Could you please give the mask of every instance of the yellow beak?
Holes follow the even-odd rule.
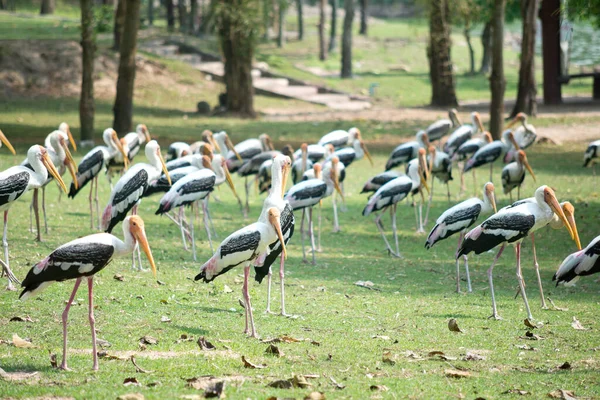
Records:
[[[287,180],[289,175],[290,169],[290,167],[286,165],[283,170],[282,179],[282,184],[281,195],[283,199],[287,184]]]
[[[150,263],[151,268],[155,279],[157,279],[157,271],[154,259],[148,243],[146,235],[144,229],[140,229],[135,231],[134,235],[141,248],[146,255]]]
[[[232,150],[236,157],[239,161],[243,161],[243,160],[240,155],[235,149],[235,147],[233,143],[229,137],[227,135],[225,139],[225,140],[228,147]]]
[[[272,217],[270,221],[276,232],[280,242],[282,250],[282,253],[284,260],[287,259],[287,250],[284,241],[283,235],[281,229],[280,218],[276,217]]]
[[[374,164],[371,156],[364,142],[361,142],[361,146],[363,150],[365,155],[369,161],[372,167]]]
[[[524,161],[524,165],[532,177],[535,183],[536,179],[536,178],[531,166],[530,165],[527,160],[526,158]]]
[[[573,205],[568,202],[563,206],[563,210],[565,214],[567,220],[574,234],[574,240],[577,246],[578,250],[581,250],[582,248],[577,228],[575,219],[574,210],[575,212]]]
[[[2,131],[0,129],[0,140],[9,150],[13,155],[16,155],[16,151],[15,150]]]
[[[67,193],[68,192],[65,183],[54,165],[52,161],[49,157],[47,153],[43,153],[41,160],[47,170],[56,180],[65,193]]]
[[[127,170],[129,166],[129,161],[128,156],[122,144],[117,135],[116,131],[113,131],[112,139],[116,147],[123,156],[124,162],[124,166],[125,170]]]
[[[571,226],[571,225],[567,219],[565,214],[563,210],[555,196],[553,195],[551,199],[549,200],[548,204],[552,210],[556,213],[568,231],[573,241],[574,239],[575,242],[575,235]]]
[[[66,158],[66,166],[69,171],[70,175],[72,176],[73,182],[75,189],[78,189],[77,170],[77,165],[76,165],[68,148],[68,145],[61,140],[61,145],[63,148],[65,152]]]
[[[70,127],[68,127],[67,130],[67,134],[69,141],[73,147],[74,151],[77,151],[77,148],[76,143],[74,139],[70,130]]]
[[[158,154],[158,156],[161,163],[163,173],[164,173],[168,181],[170,187],[172,184],[172,182],[165,162],[159,149]]]

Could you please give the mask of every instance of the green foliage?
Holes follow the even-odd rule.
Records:
[[[95,33],[104,33],[109,32],[112,30],[114,15],[114,10],[113,6],[103,5],[95,6],[94,11],[94,29]]]
[[[250,45],[254,44],[260,30],[260,0],[220,0],[215,3],[216,24],[221,30],[225,29],[229,35],[235,36],[245,43],[238,43],[244,47]]]
[[[569,18],[575,20],[583,20],[590,21],[596,28],[600,28],[600,0],[568,0],[563,3]]]

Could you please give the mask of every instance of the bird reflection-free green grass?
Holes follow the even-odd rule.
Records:
[[[485,272],[495,254],[488,253],[470,258],[474,293],[455,294],[453,257],[457,238],[446,239],[427,252],[424,248],[425,236],[416,235],[413,208],[406,202],[397,207],[402,259],[390,258],[372,220],[361,215],[367,197],[358,193],[367,178],[382,170],[388,154],[376,155],[374,169],[363,159],[349,168],[346,186],[348,211],[340,214],[341,233],[332,234],[331,198],[323,202],[323,252],[317,255],[318,265],[301,264],[299,220],[291,243],[286,268],[287,311],[298,318],[262,314],[266,304],[266,284],[250,284],[258,334],[264,339],[288,335],[302,341],[276,344],[285,355],[277,357],[264,353],[269,344],[245,337],[241,304],[242,267],[236,268],[209,284],[192,281],[200,266],[211,254],[201,229],[197,229],[199,263],[192,262],[191,253],[183,251],[179,229],[167,219],[154,216],[159,197],[145,198],[139,208],[163,285],[156,285],[150,273],[133,272],[130,257],[115,260],[95,277],[95,312],[98,337],[111,343],[106,354],[124,358],[134,353],[137,363],[150,373],[138,373],[130,360],[100,358],[100,370],[93,373],[86,290],[83,284],[69,315],[69,372],[52,369],[48,353],[56,353],[60,364],[62,345],[61,315],[74,281],[53,284],[37,297],[22,303],[15,292],[0,291],[0,367],[7,372],[39,372],[35,377],[19,381],[0,380],[0,397],[23,398],[58,396],[81,398],[112,398],[129,392],[141,392],[146,398],[161,399],[202,394],[187,385],[186,379],[206,375],[238,377],[224,387],[228,399],[301,398],[313,391],[324,392],[327,398],[409,397],[420,398],[517,398],[516,389],[529,392],[532,398],[543,398],[557,389],[572,390],[578,397],[593,398],[600,396],[598,377],[599,307],[600,286],[594,276],[583,278],[574,288],[554,287],[551,278],[559,263],[576,248],[564,230],[543,229],[535,236],[546,295],[567,311],[541,310],[529,242],[523,242],[523,269],[534,317],[544,325],[533,331],[541,340],[527,339],[522,300],[516,296],[515,252],[508,248],[495,270],[496,293],[501,321],[487,319],[492,310]],[[87,187],[73,201],[63,195],[59,203],[57,187],[52,183],[46,196],[50,231],[41,243],[33,242],[34,234],[28,231],[30,193],[17,202],[9,212],[9,239],[12,270],[22,280],[31,266],[60,245],[89,232]],[[526,178],[522,194],[530,196],[539,184],[554,186],[559,199],[573,201],[583,246],[597,235],[600,206],[594,176],[581,167],[583,146],[554,147],[537,145],[527,153],[539,182]],[[262,199],[252,192],[250,218],[244,220],[229,190],[218,189],[210,205],[219,240],[258,217]],[[277,389],[268,386],[272,381],[291,378],[293,374],[313,375],[310,388]],[[437,190],[428,227],[448,206],[445,190]],[[21,161],[25,149],[20,147],[18,157],[7,156],[3,147],[0,161],[2,170]],[[18,348],[8,344],[14,334],[31,340],[36,348]],[[274,270],[272,300],[274,310],[278,310],[279,278]],[[105,177],[100,177],[101,208],[108,199],[109,187]],[[195,341],[202,336],[215,345],[216,351],[201,351]],[[159,341],[142,351],[138,340],[148,334]],[[470,375],[465,378],[448,377],[447,370],[465,369]],[[245,369],[241,356],[256,364],[266,364],[266,369]],[[450,332],[446,324],[454,317],[463,333]],[[124,378],[136,377],[141,386],[123,386]],[[497,186],[497,199],[500,207],[509,201]],[[458,172],[451,186],[453,200],[458,194]],[[587,330],[576,330],[570,325],[575,316]],[[373,290],[355,285],[358,280],[373,282]],[[488,169],[477,171],[479,183],[488,178]],[[33,322],[9,321],[15,316],[29,316]],[[447,359],[427,356],[431,351],[442,351]],[[373,391],[370,386],[385,385],[389,391]],[[477,354],[482,359],[466,361],[467,354]],[[382,220],[389,235],[391,227],[387,216]],[[474,191],[469,174],[467,196]],[[241,192],[243,180],[235,178],[237,189]],[[122,238],[121,224],[113,231]],[[571,369],[558,369],[567,361]],[[116,273],[124,276],[122,281],[113,278]],[[499,186],[499,167],[494,182]],[[181,341],[182,334],[194,340]],[[345,387],[338,390],[333,380]]]

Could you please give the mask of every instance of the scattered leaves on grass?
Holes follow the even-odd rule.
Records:
[[[408,350],[404,353],[407,358],[415,359],[416,360],[421,359],[421,356],[413,351],[409,350]]]
[[[381,289],[374,287],[374,286],[373,282],[369,281],[362,281],[360,280],[355,283],[356,287],[357,286],[372,290],[381,291]]]
[[[140,343],[140,344],[149,345],[154,345],[158,344],[158,340],[148,335],[146,335],[139,339]]]
[[[321,345],[321,343],[313,340],[310,342],[312,345],[319,346]]]
[[[124,361],[129,359],[127,357],[110,354],[105,351],[99,351],[98,354],[99,357],[108,360],[113,360]]]
[[[193,341],[193,337],[189,336],[186,334],[181,334],[179,338],[174,342],[177,344],[184,342]]]
[[[372,385],[368,388],[372,391],[388,391],[389,389],[387,386],[383,385]]]
[[[102,348],[107,348],[111,347],[111,343],[106,340],[98,338],[96,340],[97,347],[98,346]]]
[[[30,318],[31,317],[27,315],[25,316],[15,316],[11,318],[10,318],[9,322],[35,322]]]
[[[396,364],[395,357],[390,351],[386,351],[383,353],[382,360],[383,362],[390,365],[394,365]]]
[[[146,398],[140,393],[129,393],[117,397],[118,400],[143,400]]]
[[[276,338],[267,339],[260,341],[263,343],[296,343],[304,341],[306,339],[298,339],[290,336],[284,335],[283,336]]]
[[[270,387],[281,389],[291,389],[293,386],[291,381],[289,380],[277,380],[268,384],[267,386]]]
[[[293,386],[297,388],[302,388],[304,389],[310,387],[311,385],[307,380],[305,376],[303,375],[298,375],[294,374],[292,377],[291,381]]]
[[[281,351],[278,347],[273,344],[271,344],[266,348],[265,352],[270,355],[273,355],[279,357],[283,357],[284,355],[283,351]]]
[[[343,384],[339,383],[331,376],[329,377],[331,381],[334,385],[336,389],[341,390],[345,388],[346,386]]]
[[[223,290],[224,293],[232,293],[233,291],[228,285],[224,285]]]
[[[120,274],[116,274],[113,276],[113,280],[114,279],[118,281],[122,281],[120,282],[124,281],[124,277]]]
[[[476,353],[472,352],[467,352],[465,356],[462,359],[465,361],[481,361],[486,359],[486,357]]]
[[[58,368],[57,357],[57,355],[56,354],[51,352],[52,351],[48,351],[49,353],[49,357],[51,365],[51,367],[55,369]]]
[[[571,324],[572,327],[577,330],[587,330],[590,328],[585,328],[576,317],[573,317],[573,320]]]
[[[521,396],[530,394],[530,392],[523,390],[514,388],[512,389],[507,390],[504,392],[501,393],[504,394],[514,394],[521,395]]]
[[[255,364],[247,360],[245,356],[242,355],[241,359],[243,363],[245,368],[257,369],[261,369],[266,368],[266,365],[262,364]]]
[[[522,336],[518,337],[521,339],[528,340],[545,340],[545,337],[540,336],[530,331],[527,331],[525,335],[526,336]]]
[[[388,340],[392,340],[391,339],[389,336],[381,335],[374,335],[370,338],[375,339]]]
[[[30,381],[39,380],[40,377],[38,371],[32,372],[13,372],[7,373],[0,367],[0,378],[7,381]]]
[[[448,329],[453,332],[463,333],[463,332],[459,327],[457,323],[457,320],[453,318],[451,318],[448,322]]]
[[[137,363],[134,355],[131,355],[130,359],[134,366],[135,366],[137,374],[138,373],[152,373],[153,371],[142,369]]]
[[[571,364],[569,362],[565,362],[558,367],[558,368],[562,370],[571,370],[572,368]]]
[[[433,358],[438,358],[444,361],[452,361],[457,360],[457,357],[454,357],[445,355],[445,353],[441,351],[432,351],[428,353],[428,357]]]
[[[161,318],[161,322],[164,323],[170,323],[171,321],[171,319],[167,316],[162,316]]]
[[[13,334],[12,341],[12,342],[15,347],[22,348],[38,348],[38,346],[33,345],[30,340],[23,339],[18,336],[17,334]]]
[[[141,385],[137,379],[136,377],[129,377],[124,379],[123,384],[125,386],[139,386]]]
[[[454,369],[445,369],[444,372],[445,376],[453,378],[466,378],[471,376],[471,373],[467,371],[460,370]]]
[[[206,340],[204,336],[203,336],[199,338],[197,342],[198,345],[202,351],[211,351],[216,349],[216,348],[212,343],[207,340]]]
[[[556,306],[556,305],[551,298],[547,297],[547,299],[551,304],[554,310],[559,311],[568,311],[568,308],[564,308]]]
[[[221,381],[216,381],[214,382],[205,389],[204,393],[204,397],[207,398],[224,398],[225,396],[224,392],[225,386],[225,381],[219,380]]]
[[[570,391],[562,389],[558,389],[548,393],[548,397],[553,398],[567,400],[576,400],[577,398],[574,393],[573,391]]]
[[[186,379],[188,387],[198,390],[204,390],[204,398],[221,398],[225,397],[224,391],[225,387],[225,379],[217,378],[213,376],[201,376],[201,377]]]
[[[533,322],[527,318],[524,321],[525,326],[532,329],[536,329],[540,327]]]
[[[303,400],[325,400],[326,398],[323,392],[316,392],[312,392],[303,398],[305,399]]]
[[[522,344],[524,345],[516,345],[517,348],[523,350],[533,351],[537,351],[537,349],[533,347],[526,344]]]

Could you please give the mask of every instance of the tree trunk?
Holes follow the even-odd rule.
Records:
[[[41,0],[41,5],[40,14],[45,15],[53,14],[55,9],[55,0]]]
[[[359,0],[360,2],[360,29],[359,34],[364,35],[366,36],[367,34],[368,27],[367,23],[368,15],[368,0]]]
[[[354,0],[345,0],[344,9],[345,7],[345,14],[343,23],[342,46],[341,69],[341,78],[347,79],[352,77],[352,24],[354,17]]]
[[[246,26],[248,16],[241,15],[257,3],[247,0],[222,0],[218,26],[220,42],[223,56],[225,60],[224,65],[224,78],[227,96],[227,107],[228,111],[236,113],[243,117],[257,117],[253,105],[254,92],[252,75],[251,74],[256,32],[254,26],[256,21],[252,21]]]
[[[140,18],[140,6],[141,0],[127,0],[126,21],[124,26],[120,49],[120,58],[116,91],[116,97],[113,109],[114,117],[113,128],[121,134],[130,132],[132,124],[134,86],[136,68],[135,63],[135,59]]]
[[[487,21],[484,26],[481,37],[483,52],[481,64],[479,72],[481,74],[487,74],[490,69],[492,54],[491,50],[492,36],[492,25],[491,21]]]
[[[287,0],[278,0],[278,33],[277,44],[279,48],[282,48],[285,42],[285,16],[287,5]]]
[[[167,12],[166,15],[167,19],[168,31],[172,33],[175,29],[175,22],[174,7],[173,0],[165,0]]]
[[[332,52],[337,46],[337,15],[339,0],[331,0],[331,20],[330,37],[328,49],[328,52]]]
[[[430,39],[427,51],[429,63],[430,76],[432,91],[431,105],[438,107],[456,107],[458,104],[455,91],[455,80],[450,50],[451,50],[449,19],[449,9],[448,0],[431,0],[429,4],[430,8]]]
[[[325,39],[325,29],[326,19],[325,12],[326,4],[327,0],[319,0],[319,22],[318,26],[319,44],[319,59],[322,61],[326,60],[327,56],[326,46]]]
[[[148,0],[148,22],[149,26],[152,26],[154,21],[154,0]]]
[[[178,17],[179,31],[182,32],[186,32],[187,16],[187,12],[186,7],[185,0],[178,0],[177,6],[178,12]]]
[[[93,81],[94,59],[95,48],[94,25],[93,0],[80,0],[81,16],[81,27],[82,67],[82,83],[79,107],[80,129],[80,141],[93,141],[94,119],[95,110]]]
[[[472,45],[470,32],[471,28],[470,23],[467,23],[463,31],[468,48],[469,54],[470,66],[470,70],[469,74],[474,76],[475,72],[475,57],[474,50]]]
[[[190,9],[188,27],[188,34],[193,35],[197,34],[199,26],[199,13],[198,0],[190,0]]]
[[[298,37],[298,41],[302,41],[304,37],[304,30],[303,9],[303,0],[296,0],[297,13]]]
[[[121,40],[123,32],[123,28],[125,23],[126,12],[127,6],[127,0],[118,0],[117,7],[115,11],[115,19],[113,31],[114,38],[113,45],[113,51],[119,51],[120,47]]]
[[[521,0],[522,34],[518,91],[516,102],[511,114],[511,116],[515,116],[520,112],[524,112],[530,115],[535,116],[537,112],[537,103],[536,99],[537,91],[535,77],[535,49],[536,27],[536,22],[539,0]]]
[[[493,10],[492,21],[493,25],[492,44],[492,67],[490,79],[491,98],[490,111],[490,132],[495,140],[499,140],[503,131],[504,101],[505,88],[506,84],[503,66],[503,50],[504,28],[504,20],[506,0],[495,0]]]

